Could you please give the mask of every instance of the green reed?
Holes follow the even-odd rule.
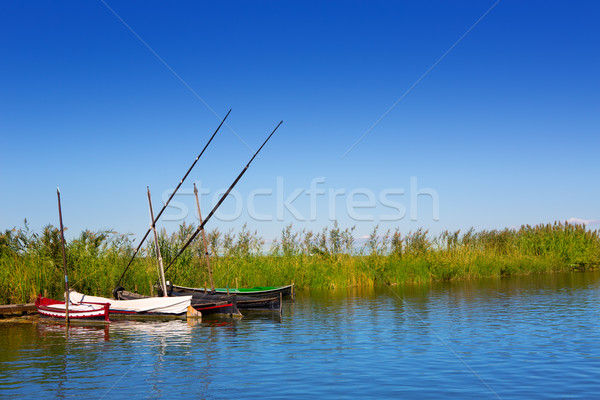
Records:
[[[419,284],[434,281],[482,278],[577,269],[591,269],[600,266],[600,234],[581,225],[562,223],[522,227],[518,229],[443,232],[435,236],[422,229],[404,234],[399,229],[382,232],[376,226],[364,243],[357,243],[354,237],[354,227],[341,229],[336,222],[333,227],[317,231],[295,231],[291,225],[285,227],[269,247],[256,231],[251,231],[244,225],[239,232],[222,232],[217,229],[208,232],[207,237],[215,281],[218,287],[278,286],[294,282],[298,287],[325,288],[408,283]],[[29,302],[39,293],[61,299],[64,288],[59,230],[51,225],[44,227],[40,233],[31,232],[26,222],[23,228],[4,231],[0,236],[0,304]],[[70,287],[85,293],[110,296],[135,249],[131,236],[109,231],[86,231],[67,243],[67,259]],[[167,279],[180,285],[202,287],[209,281],[200,234],[198,239],[177,259],[167,273]],[[121,286],[146,294],[154,294],[158,271],[154,243],[150,239],[142,249],[124,277]],[[183,224],[172,234],[160,231],[159,246],[166,266],[196,227]]]

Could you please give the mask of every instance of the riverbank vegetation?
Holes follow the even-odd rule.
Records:
[[[323,288],[410,283],[506,276],[510,275],[597,268],[600,264],[600,233],[577,224],[555,223],[546,225],[526,226],[516,229],[444,232],[438,235],[432,235],[421,229],[403,235],[399,230],[382,232],[376,226],[369,237],[358,242],[354,235],[354,228],[341,229],[337,224],[318,232],[296,231],[289,224],[278,238],[268,245],[259,234],[244,227],[238,232],[222,232],[216,229],[207,233],[216,286],[223,287],[296,284],[298,288]],[[40,293],[53,298],[61,298],[64,287],[60,233],[56,227],[48,225],[39,233],[31,232],[26,221],[23,228],[7,230],[0,234],[0,304],[29,302]],[[108,296],[116,286],[135,248],[131,235],[108,231],[86,231],[67,243],[67,259],[70,286],[80,292]],[[208,280],[201,242],[199,238],[180,256],[166,273],[167,279],[180,285],[197,287],[204,286]],[[158,275],[153,241],[148,240],[124,276],[121,285],[130,290],[151,294]],[[196,227],[184,224],[172,235],[161,231],[159,243],[166,267]]]

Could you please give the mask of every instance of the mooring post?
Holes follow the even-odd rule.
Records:
[[[281,315],[282,311],[282,294],[280,291],[279,295],[280,299],[279,308],[279,312]]]

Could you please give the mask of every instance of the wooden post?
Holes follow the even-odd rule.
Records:
[[[63,260],[64,273],[65,283],[65,313],[66,323],[69,324],[69,300],[70,302],[68,279],[66,259],[65,245],[64,234],[64,230],[62,216],[60,194],[59,188],[57,186],[58,207],[59,211],[59,215],[61,236],[61,240]]]
[[[282,302],[283,304],[282,298],[282,294],[280,291],[279,295],[280,299],[279,310],[280,315],[282,312]]]
[[[163,291],[163,297],[168,297],[165,279],[164,273],[163,262],[158,241],[158,237],[155,226],[151,196],[150,191],[148,186],[147,190],[149,205],[151,221],[151,228],[153,231],[158,263],[159,271],[160,281]]]
[[[210,263],[210,259],[205,232],[203,228],[201,230],[204,252],[206,260],[208,273],[211,287],[211,291],[215,291],[215,287],[213,277],[212,271]],[[202,225],[202,218],[200,206],[199,202],[198,191],[194,181],[194,191],[198,212],[198,216],[200,225]]]
[[[202,314],[200,311],[195,310],[191,305],[187,307],[187,311],[186,315],[188,319],[195,318],[201,318]]]

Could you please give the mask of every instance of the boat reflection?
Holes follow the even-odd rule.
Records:
[[[72,324],[67,324],[63,322],[47,321],[41,321],[37,325],[38,336],[41,338],[55,338],[60,335],[64,336],[66,340],[74,339],[78,340],[83,339],[86,341],[109,341],[110,335],[109,324],[86,325]]]

